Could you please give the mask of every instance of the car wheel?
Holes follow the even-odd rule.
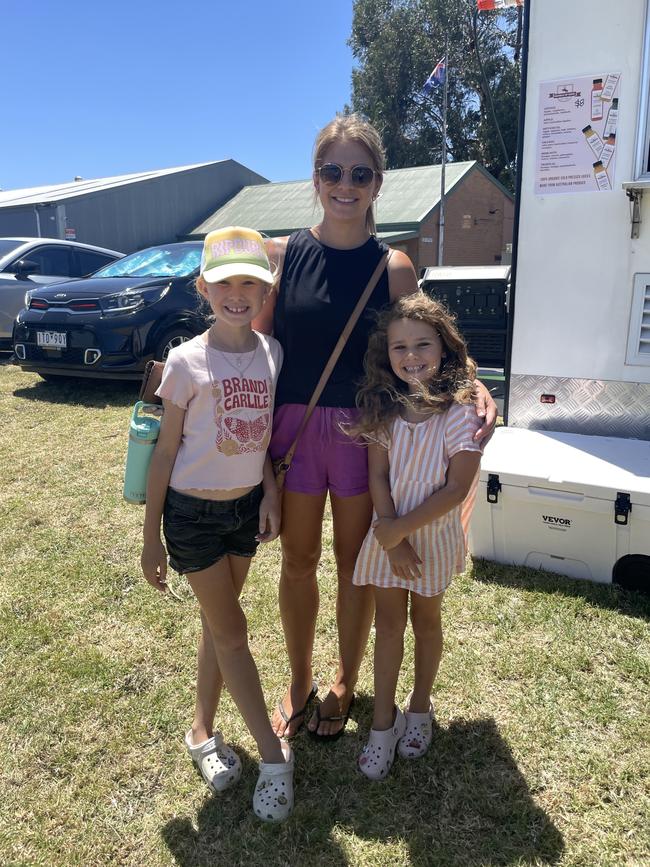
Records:
[[[169,351],[173,348],[193,338],[195,335],[191,332],[185,329],[175,329],[167,332],[161,337],[156,346],[154,352],[154,356],[157,361],[166,361]]]

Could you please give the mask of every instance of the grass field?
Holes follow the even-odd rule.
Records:
[[[2,681],[0,704],[0,865],[147,865],[396,865],[650,865],[649,730],[650,600],[630,593],[530,571],[477,563],[456,580],[445,601],[446,648],[435,694],[437,726],[429,756],[416,763],[397,762],[388,783],[372,784],[356,771],[355,760],[370,725],[372,702],[370,652],[362,670],[356,707],[345,737],[335,745],[317,745],[303,734],[296,737],[296,810],[286,825],[267,826],[255,819],[250,806],[257,765],[256,749],[226,693],[219,724],[242,758],[245,773],[239,785],[221,797],[211,797],[183,751],[182,737],[191,717],[197,610],[185,582],[174,579],[178,598],[158,596],[138,575],[141,509],[121,501],[121,479],[133,385],[83,381],[50,385],[11,366],[0,366],[0,462],[0,638]],[[276,603],[279,551],[275,543],[256,558],[244,595],[251,640],[270,708],[282,693],[288,676]],[[326,545],[320,572],[322,594],[314,670],[323,691],[335,667],[334,574],[331,546]],[[409,638],[399,698],[406,696],[413,648]]]

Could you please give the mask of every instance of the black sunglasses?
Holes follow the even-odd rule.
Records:
[[[325,163],[317,169],[318,176],[322,182],[328,185],[334,185],[340,183],[345,173],[345,169],[337,163]],[[376,173],[371,167],[364,165],[355,165],[350,168],[349,172],[352,186],[361,188],[369,186],[372,182]]]

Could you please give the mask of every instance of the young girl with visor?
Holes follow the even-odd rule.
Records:
[[[275,732],[290,738],[303,723],[317,687],[313,680],[312,657],[319,600],[316,574],[320,556],[325,501],[329,493],[333,525],[333,545],[338,577],[337,612],[340,664],[333,684],[308,721],[308,730],[319,740],[332,740],[342,735],[350,710],[374,612],[371,588],[352,585],[355,562],[371,521],[372,506],[368,488],[367,449],[342,433],[341,426],[356,420],[355,401],[357,386],[363,375],[362,361],[376,312],[398,298],[418,291],[414,268],[406,253],[395,250],[349,339],[299,441],[291,468],[287,473],[282,504],[282,562],[279,601],[291,672],[291,685],[278,704],[272,719]],[[275,336],[283,346],[285,360],[278,384],[271,454],[274,459],[283,457],[295,436],[314,388],[350,314],[387,247],[377,237],[373,209],[383,181],[384,155],[377,131],[357,115],[338,116],[321,131],[315,143],[313,185],[323,212],[320,224],[268,243],[281,275],[278,289],[264,309],[256,327]],[[477,412],[487,418],[477,434],[477,440],[490,433],[496,417],[495,406],[486,389],[478,383]]]
[[[255,814],[267,821],[286,819],[293,807],[293,755],[290,747],[275,734],[269,721],[257,669],[248,645],[247,621],[238,599],[259,541],[272,541],[279,532],[280,507],[268,451],[275,390],[283,355],[278,341],[252,330],[251,322],[260,312],[274,279],[261,235],[250,229],[231,227],[209,233],[205,240],[197,289],[213,310],[214,322],[204,333],[170,351],[158,393],[163,399],[164,410],[160,435],[150,464],[141,563],[145,578],[159,591],[166,591],[166,551],[160,537],[161,517],[171,567],[186,576],[200,604],[202,631],[199,647],[195,715],[184,744],[209,786],[220,792],[240,779],[241,760],[213,724],[224,682],[261,753],[260,772],[253,799]]]

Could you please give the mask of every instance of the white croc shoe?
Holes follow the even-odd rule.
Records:
[[[221,732],[216,731],[212,737],[195,746],[191,742],[191,730],[185,734],[185,744],[188,752],[207,784],[212,787],[215,791],[220,792],[235,784],[239,780],[242,771],[241,762],[234,750],[225,743]]]
[[[422,713],[413,713],[409,711],[412,692],[406,699],[404,711],[406,723],[406,729],[398,744],[398,752],[401,757],[407,759],[416,759],[422,757],[428,751],[432,738],[432,724],[434,715],[432,701],[429,702],[429,711]]]
[[[253,808],[255,813],[261,820],[269,822],[279,822],[287,819],[293,810],[294,802],[293,782],[294,766],[294,755],[288,743],[281,741],[285,761],[281,763],[266,763],[260,760],[259,765],[260,773],[256,784],[253,799]]]
[[[388,774],[394,761],[396,745],[405,732],[406,726],[405,718],[400,708],[395,708],[395,715],[393,725],[390,729],[382,731],[371,729],[367,743],[358,759],[358,767],[364,775],[373,780],[383,780]]]

